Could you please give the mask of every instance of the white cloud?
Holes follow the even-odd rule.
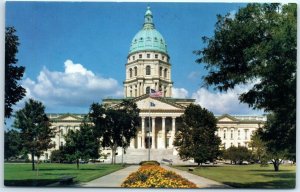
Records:
[[[235,89],[220,93],[221,92],[212,92],[204,88],[200,88],[196,92],[192,94],[192,98],[196,99],[196,103],[206,108],[216,114],[226,114],[224,113],[233,114],[242,114],[246,115],[255,114],[260,114],[263,112],[261,111],[253,110],[249,108],[247,104],[241,103],[238,99],[239,95],[244,92],[245,92],[250,89],[253,85],[254,84],[247,84],[249,85],[237,86]]]
[[[190,74],[189,72],[188,79],[194,80],[199,78],[200,74],[200,72],[198,71],[192,71]]]
[[[177,88],[173,87],[172,90],[172,97],[175,98],[187,98],[188,96],[188,91],[186,89],[182,88]]]
[[[123,96],[123,89],[118,83],[116,79],[110,78],[104,78],[98,75],[95,75],[92,71],[88,70],[81,64],[75,64],[70,60],[66,60],[64,64],[65,69],[64,72],[56,71],[50,71],[45,67],[41,70],[38,76],[36,81],[29,78],[27,78],[23,81],[22,85],[26,90],[27,92],[25,100],[29,98],[33,98],[42,101],[47,108],[55,109],[64,107],[68,108],[77,107],[88,108],[92,102],[100,102],[101,98],[112,97],[119,97]]]

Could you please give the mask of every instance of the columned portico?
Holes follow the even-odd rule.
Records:
[[[141,116],[141,126],[142,127],[138,128],[137,135],[134,139],[131,140],[130,144],[130,148],[144,149],[149,147],[149,146],[153,149],[160,149],[173,148],[173,141],[175,137],[176,123],[176,116],[158,116],[150,114],[150,119],[148,124],[148,120],[149,116],[147,117],[145,116]],[[167,132],[167,128],[168,126],[168,130]]]

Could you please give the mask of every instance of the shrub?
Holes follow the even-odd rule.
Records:
[[[173,172],[162,168],[160,166],[154,165],[144,165],[136,172],[133,173],[128,176],[126,180],[122,183],[121,187],[143,188],[196,188],[195,184],[185,179]]]
[[[142,161],[138,164],[141,165],[160,165],[160,163],[156,161]]]

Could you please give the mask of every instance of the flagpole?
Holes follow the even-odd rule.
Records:
[[[148,120],[149,124],[148,122],[149,127],[149,131],[147,132],[149,132],[148,141],[148,161],[150,161],[150,107],[151,103],[149,103],[149,113]]]

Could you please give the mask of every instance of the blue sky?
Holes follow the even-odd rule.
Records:
[[[100,102],[103,97],[119,98],[123,96],[123,82],[125,78],[125,65],[130,43],[135,34],[142,28],[144,14],[148,5],[151,7],[156,28],[163,36],[167,43],[172,66],[172,79],[174,83],[174,97],[189,98],[195,98],[197,102],[217,114],[227,113],[234,114],[261,114],[261,112],[251,110],[244,104],[239,104],[237,97],[241,91],[247,90],[249,86],[242,86],[227,93],[221,93],[201,88],[202,81],[201,76],[206,74],[203,66],[195,63],[197,56],[191,52],[201,49],[204,45],[201,40],[202,36],[212,36],[217,14],[234,13],[246,4],[228,3],[107,3],[99,2],[95,3],[43,2],[6,2],[6,26],[15,26],[20,40],[19,53],[17,54],[18,64],[26,67],[25,76],[21,84],[27,89],[27,97],[16,106],[16,110],[23,106],[25,100],[31,97],[44,102],[47,112],[54,113],[66,112],[77,113],[86,113],[91,102]]]

